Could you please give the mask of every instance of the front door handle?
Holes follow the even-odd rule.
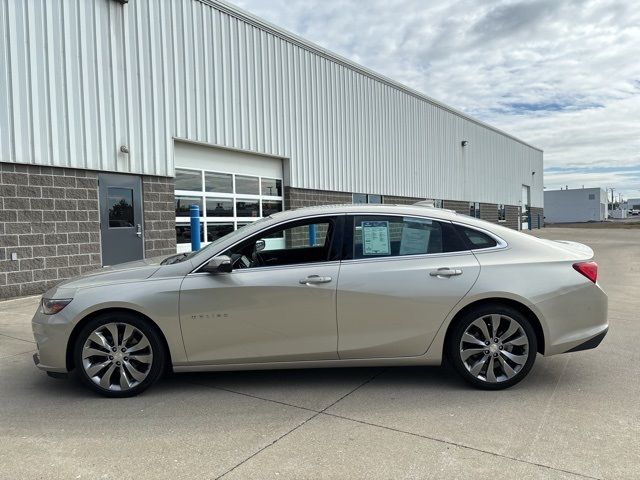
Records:
[[[299,283],[308,285],[317,284],[328,283],[332,281],[332,277],[328,276],[311,275],[307,277],[300,280]]]
[[[136,234],[140,239],[142,236],[142,229],[141,224],[137,224],[136,227]]]
[[[452,269],[447,267],[443,267],[430,272],[430,276],[435,277],[448,277],[461,275],[463,273],[462,269]]]

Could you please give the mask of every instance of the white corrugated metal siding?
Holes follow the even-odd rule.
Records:
[[[173,175],[173,137],[291,159],[288,180],[293,187],[518,204],[522,184],[532,185],[532,206],[542,206],[542,152],[347,62],[222,3],[196,0],[160,1],[132,0],[124,6],[112,0],[0,0],[0,161],[6,161],[160,175]],[[121,144],[129,147],[129,155],[118,152]]]

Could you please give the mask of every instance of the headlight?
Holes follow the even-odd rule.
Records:
[[[52,315],[57,313],[64,309],[73,299],[52,299],[42,298],[41,305],[41,310],[43,314],[48,315]]]

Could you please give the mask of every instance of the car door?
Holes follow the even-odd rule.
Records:
[[[480,269],[478,261],[450,222],[399,215],[350,215],[345,223],[345,257],[341,266],[337,297],[337,308],[339,337],[338,352],[341,359],[418,356],[425,353],[444,319],[475,283]]]
[[[181,287],[180,304],[180,318],[185,346],[189,361],[206,364],[227,363],[250,363],[337,359],[336,288],[340,266],[339,259],[343,216],[323,216],[289,222],[266,230],[238,243],[221,254],[230,256],[234,265],[233,272],[215,274],[195,272],[186,276]]]

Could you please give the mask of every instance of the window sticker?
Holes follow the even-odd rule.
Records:
[[[363,255],[390,255],[389,226],[389,221],[362,221],[363,247]]]
[[[421,221],[416,221],[412,220],[404,224],[403,228],[399,255],[409,255],[424,254],[428,253],[428,249],[431,231],[431,220]]]

